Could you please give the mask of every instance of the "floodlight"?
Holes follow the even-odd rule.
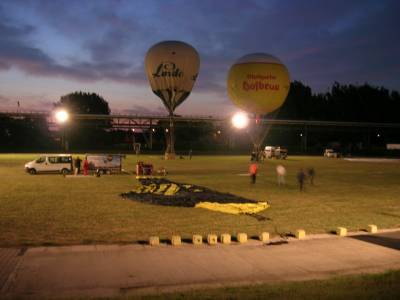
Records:
[[[247,114],[246,114],[242,112],[238,112],[233,116],[231,121],[232,121],[233,126],[239,129],[243,129],[243,128],[247,127],[249,120]]]
[[[65,123],[69,118],[69,115],[67,111],[65,110],[59,110],[55,112],[55,117],[57,122],[63,124],[61,123]]]

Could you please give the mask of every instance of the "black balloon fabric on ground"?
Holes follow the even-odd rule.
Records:
[[[131,200],[161,205],[172,206],[192,207],[201,202],[215,202],[223,204],[234,203],[258,203],[257,201],[237,196],[232,194],[219,192],[200,186],[173,182],[166,179],[139,179],[141,185],[136,190],[126,193],[121,194],[122,197]]]

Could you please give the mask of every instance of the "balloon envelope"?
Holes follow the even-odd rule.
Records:
[[[242,56],[231,68],[228,75],[227,86],[228,94],[233,103],[240,108],[250,113],[263,114],[269,113],[279,108],[285,100],[290,88],[290,80],[288,70],[279,59],[271,55],[262,53],[256,53]]]
[[[147,75],[151,88],[156,95],[161,98],[168,111],[172,114],[176,107],[184,101],[189,95],[192,89],[198,74],[200,63],[199,55],[195,49],[190,45],[186,43],[178,41],[165,41],[153,45],[148,51],[145,60],[145,67]]]

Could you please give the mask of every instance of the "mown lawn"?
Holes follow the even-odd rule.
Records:
[[[146,239],[151,235],[159,235],[162,239],[176,233],[188,238],[195,233],[201,234],[244,231],[251,235],[267,230],[273,234],[294,232],[297,228],[303,228],[308,232],[319,233],[332,231],[338,226],[344,226],[352,230],[364,229],[367,224],[376,224],[381,228],[400,227],[400,163],[377,163],[355,162],[317,157],[291,157],[283,163],[288,171],[286,187],[277,187],[274,167],[281,161],[272,160],[261,163],[256,186],[251,185],[248,177],[239,175],[247,172],[249,161],[248,156],[194,156],[192,160],[163,161],[160,156],[128,156],[124,163],[124,169],[133,172],[137,160],[154,163],[155,167],[165,166],[169,173],[168,178],[179,182],[192,183],[262,201],[267,200],[272,207],[261,213],[267,220],[261,221],[246,215],[231,215],[195,208],[168,207],[145,204],[121,199],[119,194],[130,190],[138,184],[133,175],[119,175],[85,178],[64,178],[60,175],[29,175],[24,173],[23,164],[37,157],[37,154],[1,154],[0,162],[0,246],[132,242]],[[306,185],[306,192],[299,192],[296,181],[296,173],[300,167],[314,167],[316,171],[315,186]]]
[[[381,274],[358,275],[338,277],[326,280],[316,280],[301,282],[296,282],[268,284],[263,284],[239,287],[229,287],[214,289],[205,289],[145,296],[139,297],[130,297],[108,298],[113,300],[122,299],[144,299],[148,300],[155,299],[208,299],[212,300],[217,299],[233,300],[240,299],[267,299],[271,300],[276,299],[330,299],[334,300],[345,299],[362,299],[367,300],[400,299],[400,271],[392,271]]]

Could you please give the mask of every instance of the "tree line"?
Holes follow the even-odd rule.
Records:
[[[335,82],[327,93],[313,93],[311,88],[298,81],[293,81],[287,99],[280,109],[265,117],[292,120],[306,120],[393,123],[400,123],[398,115],[400,111],[400,94],[396,91],[391,91],[383,87],[378,87],[367,84],[359,85],[346,85]],[[112,130],[112,120],[75,120],[58,131],[51,130],[46,119],[28,118],[13,118],[6,115],[0,115],[0,151],[20,152],[33,151],[59,151],[62,145],[61,140],[65,137],[70,151],[89,151],[93,150],[116,151],[131,151],[133,142],[143,143],[142,149],[149,150],[150,146],[148,139],[144,135],[125,130]],[[219,127],[209,121],[193,123],[177,122],[176,127],[176,149],[184,151],[190,149],[202,151],[246,151],[251,148],[248,139],[248,135],[244,133],[233,135],[228,125]],[[353,131],[333,128],[313,132],[303,146],[305,140],[299,140],[301,129],[277,127],[270,132],[267,142],[283,145],[287,145],[295,149],[307,151],[312,148],[317,152],[331,143],[351,145],[356,144],[370,144],[383,147],[386,142],[400,142],[400,132],[391,130],[390,133],[377,137],[359,136]],[[54,104],[54,108],[67,108],[69,112],[76,114],[100,114],[109,115],[111,111],[107,101],[95,93],[74,92],[61,97],[59,101]],[[165,130],[168,126],[161,122],[152,136],[152,150],[164,151],[166,137]]]
[[[287,99],[280,109],[276,114],[277,118],[281,119],[296,120],[312,120],[362,122],[389,123],[399,123],[400,119],[399,115],[400,109],[400,95],[398,91],[391,91],[383,87],[377,87],[366,83],[362,85],[342,84],[335,82],[327,93],[313,93],[311,88],[298,81],[294,81],[291,85]]]

